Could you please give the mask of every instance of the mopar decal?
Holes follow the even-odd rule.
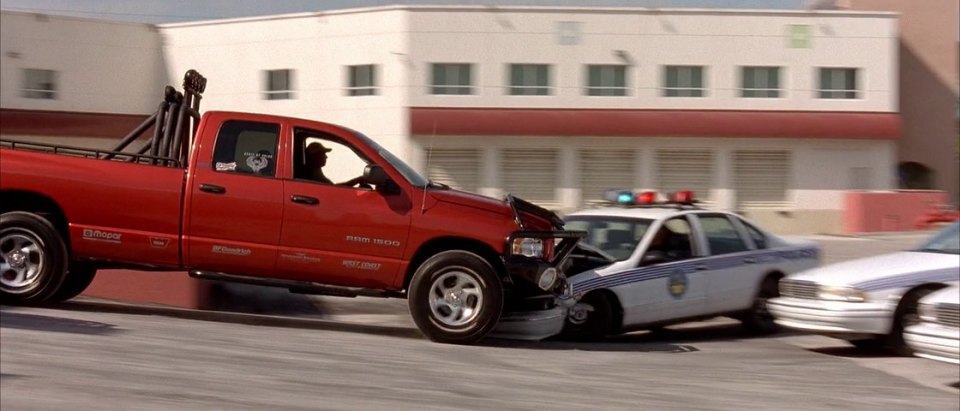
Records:
[[[366,262],[354,260],[343,260],[342,265],[347,268],[362,270],[375,271],[379,270],[382,264],[370,262]]]
[[[82,232],[82,238],[85,240],[97,241],[115,243],[121,243],[122,234],[114,232],[109,232],[91,229],[84,229]]]
[[[217,254],[221,254],[241,256],[247,256],[251,254],[252,250],[245,248],[230,247],[221,245],[212,245],[212,252]]]
[[[384,239],[363,237],[359,236],[354,236],[348,235],[344,238],[347,242],[351,242],[363,244],[384,245],[382,246],[400,247],[400,241],[396,240],[388,240]]]

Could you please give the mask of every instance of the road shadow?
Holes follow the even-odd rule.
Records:
[[[3,309],[0,313],[0,328],[7,328],[38,331],[56,332],[91,335],[109,335],[118,333],[123,331],[113,325],[99,322],[48,316],[33,314],[12,312]]]
[[[415,329],[402,327],[332,321],[317,317],[293,316],[283,316],[236,312],[186,309],[162,306],[147,306],[94,301],[68,301],[57,306],[57,308],[74,311],[99,312],[138,315],[156,315],[168,317],[204,321],[262,326],[349,332],[363,334],[413,339],[423,339],[422,335]]]
[[[482,345],[490,347],[503,348],[566,351],[616,352],[662,353],[671,354],[695,352],[700,351],[695,346],[680,344],[648,342],[642,343],[607,340],[588,342],[565,341],[559,340],[529,341],[513,340],[489,338],[482,341]]]
[[[882,347],[860,348],[848,345],[836,346],[827,347],[809,348],[808,351],[832,356],[848,358],[873,358],[896,357],[899,356]]]

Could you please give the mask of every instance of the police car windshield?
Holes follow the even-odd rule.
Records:
[[[587,231],[587,236],[584,241],[610,255],[618,261],[623,261],[630,257],[640,241],[644,236],[654,220],[648,219],[624,218],[601,216],[575,216],[566,218],[565,229],[570,230]]]
[[[942,231],[929,240],[913,251],[942,253],[949,254],[960,254],[960,222],[953,224]]]

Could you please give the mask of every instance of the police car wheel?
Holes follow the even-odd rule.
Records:
[[[891,351],[902,356],[909,356],[913,354],[913,351],[906,343],[903,336],[905,328],[920,322],[918,310],[919,300],[935,290],[931,288],[920,288],[907,293],[901,300],[894,314],[894,322],[891,332],[887,338],[887,344]]]
[[[46,301],[62,284],[67,268],[67,252],[66,247],[59,233],[49,221],[33,213],[21,212],[10,212],[0,215],[0,303],[9,304],[34,304]]]
[[[769,312],[767,305],[768,301],[779,296],[778,282],[778,278],[772,276],[766,278],[762,284],[755,297],[753,305],[749,311],[740,315],[737,319],[741,321],[745,329],[749,332],[757,334],[770,334],[779,331],[779,327],[775,322],[773,315]]]
[[[97,269],[89,264],[73,263],[69,267],[65,278],[59,289],[47,300],[50,302],[62,302],[73,298],[81,294],[92,282],[95,277]]]
[[[442,252],[426,260],[416,271],[409,286],[408,305],[414,321],[423,334],[431,340],[437,342],[455,344],[472,344],[486,336],[496,325],[500,318],[503,308],[503,286],[495,270],[486,260],[471,252],[455,250]]]
[[[572,315],[566,320],[561,336],[561,338],[576,341],[594,341],[601,340],[612,332],[614,319],[613,317],[614,311],[613,305],[608,296],[600,292],[593,292],[584,296],[578,304],[582,310],[577,316]]]

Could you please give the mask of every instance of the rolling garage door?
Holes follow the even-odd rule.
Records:
[[[712,150],[704,149],[663,149],[656,152],[656,189],[664,195],[677,191],[690,190],[694,191],[694,196],[701,201],[708,202],[710,198],[710,190],[712,186],[714,156]]]
[[[449,148],[439,149],[435,148],[424,153],[424,159],[428,163],[427,168],[428,179],[445,184],[457,189],[470,192],[478,192],[481,184],[481,149],[462,148]]]
[[[734,181],[739,208],[777,208],[789,206],[787,195],[791,165],[791,157],[789,151],[745,150],[736,150],[734,154]]]
[[[636,183],[635,154],[633,150],[627,149],[581,149],[579,153],[579,186],[582,198],[582,204],[591,205],[602,203],[605,191],[612,189],[633,189]]]
[[[558,150],[552,149],[526,149],[512,148],[502,150],[502,178],[504,191],[547,208],[556,208],[559,204],[556,197],[556,189],[559,180],[558,173]]]

